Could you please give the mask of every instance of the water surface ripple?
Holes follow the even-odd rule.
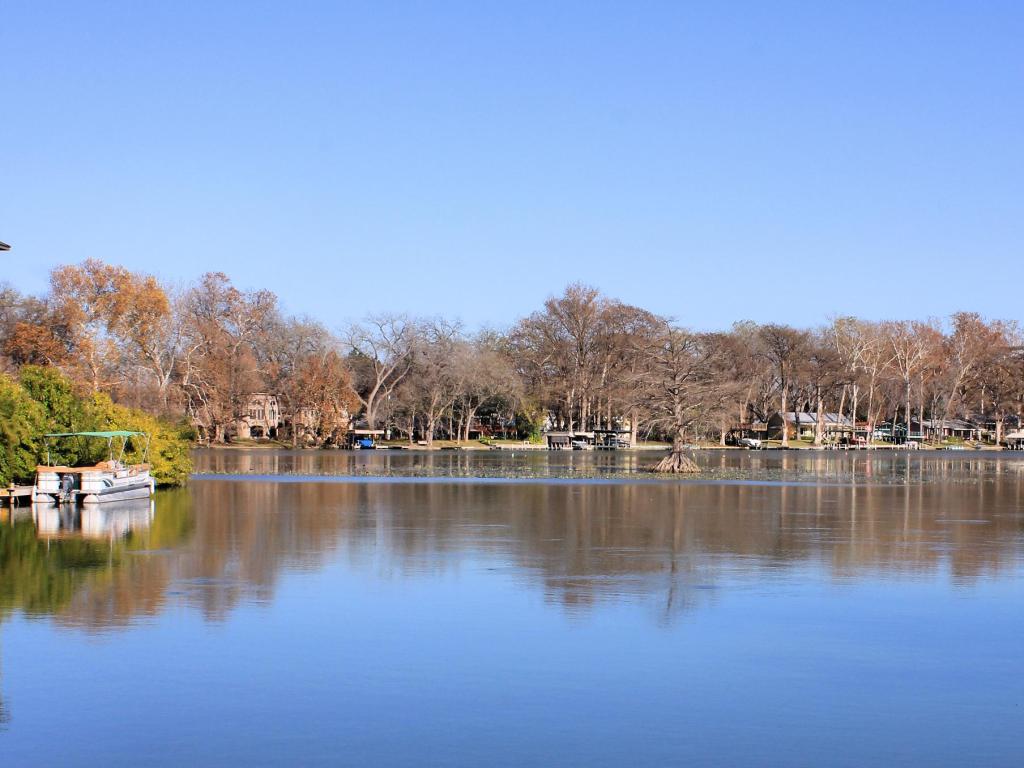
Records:
[[[1008,453],[869,454],[713,451],[697,454],[705,470],[698,480],[655,480],[644,472],[653,454],[244,451],[197,451],[196,476],[188,489],[158,493],[152,508],[118,507],[96,514],[20,512],[0,518],[0,765],[412,765],[1020,766],[1024,754],[1024,457]]]

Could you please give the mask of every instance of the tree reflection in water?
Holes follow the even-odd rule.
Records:
[[[648,603],[656,620],[663,623],[701,601],[717,599],[722,582],[756,584],[811,566],[828,572],[833,579],[898,578],[947,570],[950,578],[964,585],[1018,568],[1024,523],[1021,513],[1024,476],[1019,459],[968,458],[939,461],[896,456],[876,458],[782,456],[744,459],[771,470],[833,473],[835,461],[885,482],[805,485],[767,484],[604,483],[290,482],[200,479],[189,489],[159,494],[152,524],[106,540],[44,534],[28,520],[3,527],[0,539],[0,611],[53,616],[59,623],[92,631],[109,630],[161,612],[168,602],[185,603],[216,622],[242,601],[272,601],[277,580],[283,572],[314,570],[333,558],[384,579],[429,579],[483,561],[574,613],[585,613],[598,601]],[[717,454],[712,461],[734,461],[733,455]]]
[[[699,460],[727,482],[551,482],[546,475],[565,478],[567,468],[598,474],[629,474],[646,459],[572,455],[513,457],[428,454],[398,455],[223,451],[199,466],[250,475],[236,479],[199,477],[189,489],[158,493],[154,512],[90,519],[64,514],[0,518],[0,632],[12,613],[88,633],[114,632],[164,616],[161,639],[173,641],[180,607],[218,623],[238,609],[277,600],[280,610],[264,624],[261,610],[232,625],[258,650],[272,631],[288,631],[299,610],[307,628],[348,598],[361,599],[358,625],[336,625],[335,641],[351,632],[359,643],[376,637],[374,622],[382,616],[403,627],[404,612],[425,593],[439,598],[422,609],[448,618],[463,609],[462,596],[495,601],[487,620],[524,610],[519,595],[535,598],[524,615],[540,622],[570,655],[577,640],[552,631],[562,623],[590,622],[590,641],[601,635],[614,607],[640,608],[613,615],[627,637],[663,636],[666,640],[728,637],[735,625],[708,628],[700,624],[716,603],[726,618],[763,604],[756,622],[787,622],[790,597],[812,595],[792,632],[798,652],[802,629],[831,619],[858,607],[875,600],[877,581],[892,581],[893,606],[907,607],[917,596],[917,584],[940,585],[944,603],[932,605],[922,636],[948,619],[973,632],[962,611],[948,610],[961,591],[992,595],[984,581],[1019,584],[1024,554],[1024,460],[1011,455],[888,455],[703,453]],[[505,461],[518,468],[519,483],[431,479],[368,480],[328,477],[386,468],[388,475],[427,474],[473,475],[485,463],[493,473]],[[29,700],[15,698],[14,675],[8,675],[9,699],[0,698],[0,724],[32,709]],[[220,654],[244,649],[229,632],[208,632]],[[262,651],[227,667],[242,680]],[[450,644],[450,635],[434,635],[423,659]],[[862,630],[859,625],[812,637],[846,639]],[[287,593],[278,587],[287,576],[316,572],[318,579],[292,579]],[[408,646],[397,642],[379,658],[405,656]],[[865,666],[856,658],[844,667],[852,680]],[[830,586],[845,583],[863,587],[835,596]],[[812,688],[826,704],[835,691]],[[875,712],[877,703],[870,695],[860,703]],[[258,477],[274,471],[291,473],[288,478]],[[316,649],[318,637],[293,648]],[[836,616],[818,616],[835,604]]]

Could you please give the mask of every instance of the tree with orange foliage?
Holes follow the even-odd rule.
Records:
[[[353,386],[352,377],[343,359],[336,350],[332,349],[322,354],[309,355],[300,361],[296,368],[292,385],[294,400],[292,419],[293,444],[297,439],[299,429],[306,427],[317,441],[330,440],[337,442],[340,438],[340,432],[348,426],[351,417],[361,405]]]
[[[233,286],[229,278],[222,273],[207,273],[186,295],[182,304],[185,325],[183,352],[179,367],[181,385],[186,395],[189,413],[193,420],[205,430],[210,439],[221,443],[226,437],[227,428],[244,404],[244,400],[254,392],[260,391],[265,381],[255,349],[276,311],[276,296],[268,291],[243,292]]]
[[[166,388],[169,378],[161,363],[152,353],[158,336],[170,318],[170,303],[165,292],[154,277],[131,272],[123,267],[108,265],[95,259],[88,259],[81,264],[59,267],[51,273],[50,301],[53,315],[67,332],[69,348],[68,364],[79,380],[88,384],[94,392],[114,387],[123,381],[130,370],[141,366],[154,371],[162,388]]]

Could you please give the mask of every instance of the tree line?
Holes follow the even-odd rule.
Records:
[[[54,269],[45,295],[23,295],[10,286],[0,288],[0,366],[13,373],[25,365],[58,367],[81,390],[107,393],[114,401],[170,418],[186,419],[213,443],[231,439],[233,424],[254,392],[274,393],[293,421],[303,420],[309,443],[332,442],[355,415],[368,428],[384,428],[410,440],[467,439],[473,430],[536,438],[544,430],[629,429],[631,439],[658,437],[678,445],[698,439],[723,441],[743,425],[767,421],[774,412],[815,413],[814,442],[825,440],[824,413],[839,413],[873,428],[883,422],[920,424],[925,419],[984,418],[1000,441],[1008,423],[1017,423],[1024,405],[1024,342],[1018,323],[964,312],[942,319],[874,321],[838,316],[813,329],[742,321],[721,332],[695,331],[667,317],[615,300],[588,286],[575,283],[505,329],[472,331],[446,318],[381,312],[332,330],[313,318],[287,314],[271,291],[240,289],[223,273],[209,273],[186,286],[167,286],[152,276],[93,260]]]

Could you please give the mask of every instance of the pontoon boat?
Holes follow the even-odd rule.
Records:
[[[40,504],[92,504],[150,497],[154,493],[155,483],[150,474],[150,465],[146,463],[127,465],[123,462],[125,449],[130,439],[136,437],[146,438],[142,459],[144,463],[148,455],[149,436],[141,432],[117,430],[97,432],[57,433],[45,435],[48,440],[77,438],[86,439],[105,439],[108,444],[106,460],[93,465],[71,467],[50,464],[50,453],[48,441],[46,465],[37,466],[33,502]],[[122,440],[118,458],[113,457],[113,446],[116,439]]]

